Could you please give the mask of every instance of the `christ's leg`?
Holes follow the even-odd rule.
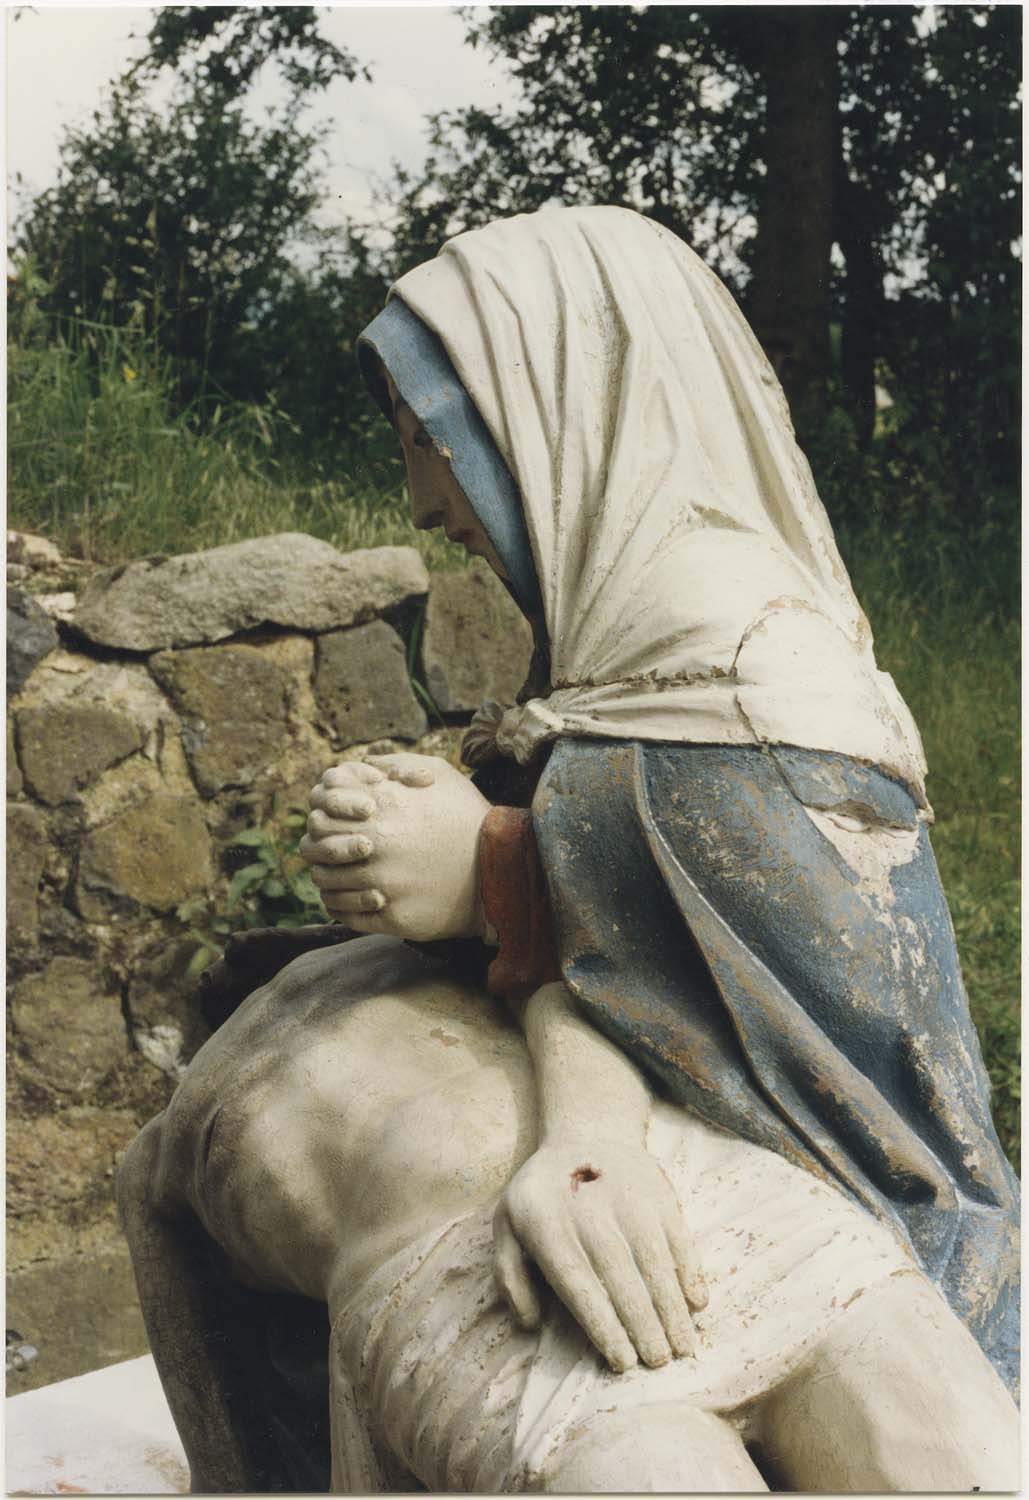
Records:
[[[860,1492],[1011,1491],[1020,1485],[1018,1412],[1000,1379],[970,1333],[925,1278],[914,1272],[897,1276],[862,1296],[829,1331],[814,1358],[764,1404],[760,1422],[762,1446],[789,1488],[805,1491]]]
[[[248,1386],[248,1367],[253,1369],[253,1325],[241,1303],[248,1294],[225,1288],[217,1277],[215,1249],[192,1212],[162,1179],[162,1136],[167,1116],[153,1119],[127,1151],[118,1173],[119,1210],[131,1253],[147,1333],[168,1402],[188,1458],[192,1493],[245,1493],[287,1488],[277,1474],[276,1455],[264,1428],[250,1419],[254,1401]]]

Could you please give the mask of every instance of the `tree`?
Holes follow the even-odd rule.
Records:
[[[230,102],[242,98],[264,66],[274,63],[294,103],[327,86],[336,78],[370,77],[368,70],[346,49],[338,48],[319,33],[316,9],[304,6],[165,6],[155,12],[148,34],[148,51],[129,73],[131,77],[152,78],[164,68],[178,70],[191,61],[199,84]]]
[[[296,251],[300,244],[325,251],[326,234],[319,227],[321,131],[304,124],[303,113],[311,94],[339,76],[353,80],[362,70],[352,55],[321,39],[312,7],[166,7],[155,14],[144,58],[112,86],[106,105],[95,112],[88,127],[68,131],[62,144],[58,182],[35,201],[17,237],[18,250],[30,255],[49,288],[42,305],[54,319],[84,318],[142,325],[175,364],[184,403],[207,388],[262,401],[272,385],[268,325],[311,279],[298,269]],[[287,97],[271,124],[256,123],[246,111],[249,91],[262,67],[277,66]],[[166,67],[177,72],[177,85],[170,108],[158,110],[147,101],[147,84]]]
[[[824,382],[829,365],[829,279],[839,78],[836,44],[843,12],[825,7],[632,8],[619,7],[497,7],[468,15],[470,41],[504,58],[522,88],[522,104],[509,116],[475,110],[439,117],[431,137],[436,151],[423,183],[411,185],[402,236],[416,250],[447,218],[452,228],[559,198],[567,202],[613,202],[638,207],[689,239],[740,294],[750,283],[750,314],[792,397]]]
[[[1022,17],[1020,7],[949,7],[941,24],[927,38],[925,83],[921,107],[911,124],[912,147],[924,166],[905,196],[905,217],[883,255],[895,276],[904,270],[904,247],[919,263],[891,304],[882,331],[883,359],[906,403],[910,430],[920,434],[946,434],[944,444],[932,437],[933,461],[941,483],[955,489],[970,525],[980,524],[986,498],[1005,490],[1014,498],[1018,484],[1020,427],[1021,179],[1019,168],[1021,140],[1020,76]]]
[[[918,369],[944,341],[1010,350],[1017,265],[1020,15],[1017,7],[953,5],[925,11],[909,6],[713,7],[496,7],[466,12],[469,40],[505,63],[521,87],[521,101],[512,112],[468,110],[441,115],[432,125],[432,155],[423,179],[402,183],[396,242],[397,270],[430,252],[447,233],[557,198],[569,203],[612,202],[637,207],[685,235],[731,285],[780,371],[802,436],[817,440],[825,424],[827,375],[841,383],[853,432],[867,446],[874,428],[877,371],[905,381],[915,372],[904,351],[919,350]],[[950,417],[959,389],[978,416],[963,425],[965,447],[975,448],[998,413],[1010,413],[1018,384],[1009,358],[972,391],[964,372],[946,357]],[[838,365],[831,358],[830,328],[840,325]],[[938,396],[942,378],[927,371],[930,387]]]
[[[781,379],[799,428],[811,409],[814,422],[821,417],[830,370],[830,265],[836,219],[838,115],[841,84],[838,45],[845,15],[841,8],[815,7],[764,7],[741,22],[739,14],[716,20],[726,46],[733,47],[764,95],[761,156],[764,169],[756,203],[757,231],[750,260],[749,312],[759,339]]]

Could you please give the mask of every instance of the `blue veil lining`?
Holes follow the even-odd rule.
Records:
[[[361,370],[375,398],[390,422],[394,415],[375,357],[381,362],[439,451],[445,452],[457,480],[494,547],[508,575],[516,601],[528,617],[542,615],[542,602],[518,487],[492,437],[459,378],[441,340],[395,295],[359,337],[357,353]]]

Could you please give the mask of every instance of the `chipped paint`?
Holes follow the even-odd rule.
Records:
[[[904,786],[849,758],[780,747],[655,746],[563,740],[553,749],[534,800],[534,821],[554,912],[564,977],[587,1015],[676,1099],[711,1123],[769,1148],[850,1194],[890,1227],[969,1325],[1006,1379],[1015,1378],[1018,1187],[989,1119],[988,1084],[961,980],[952,930],[923,818]]]
[[[915,858],[918,851],[918,832],[877,825],[850,812],[841,810],[825,811],[805,806],[805,813],[858,877],[858,889],[862,897],[886,911],[894,905],[892,873],[896,866],[909,863]],[[904,919],[916,936],[918,931],[909,919]]]

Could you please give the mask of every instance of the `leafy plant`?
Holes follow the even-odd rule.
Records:
[[[311,7],[214,7],[163,7],[153,13],[147,53],[115,82],[86,124],[65,131],[56,183],[30,202],[14,235],[19,282],[26,257],[43,273],[39,299],[54,337],[66,337],[70,321],[141,328],[168,364],[163,374],[175,412],[237,401],[266,406],[272,397],[306,428],[300,452],[371,429],[373,407],[357,371],[350,337],[381,305],[387,287],[369,270],[343,230],[324,225],[324,142],[332,126],[312,124],[307,106],[330,82],[369,76],[353,55],[320,36],[317,12]],[[251,90],[275,66],[283,99],[263,120],[255,118]],[[171,79],[168,101],[156,107],[148,90],[154,79]],[[375,424],[372,459],[383,457],[383,444]],[[276,442],[288,445],[292,428],[280,423]]]
[[[228,846],[230,853],[246,861],[235,868],[224,894],[224,905],[212,909],[210,901],[187,902],[176,913],[198,945],[186,972],[195,976],[219,957],[231,933],[258,928],[294,928],[329,920],[320,895],[297,851],[306,821],[304,814],[293,810],[282,821],[282,829],[252,827],[241,831]]]
[[[283,434],[292,432],[293,422],[269,396],[260,402],[198,400],[182,407],[172,360],[138,321],[122,326],[72,318],[55,335],[38,301],[46,286],[33,262],[24,262],[9,302],[7,459],[9,526],[49,534],[66,552],[115,563],[146,555],[190,551],[256,536],[299,530],[326,540],[344,551],[375,545],[414,545],[430,566],[461,566],[467,555],[437,534],[416,531],[411,527],[400,460],[394,455],[371,467],[362,448],[342,452],[332,469],[306,456],[280,456]],[[393,445],[392,435],[380,417],[385,442]]]
[[[445,722],[443,716],[419,670],[419,647],[425,620],[427,605],[423,604],[418,610],[412,621],[406,647],[406,665],[408,677],[413,691],[425,710],[431,722],[441,725]]]

